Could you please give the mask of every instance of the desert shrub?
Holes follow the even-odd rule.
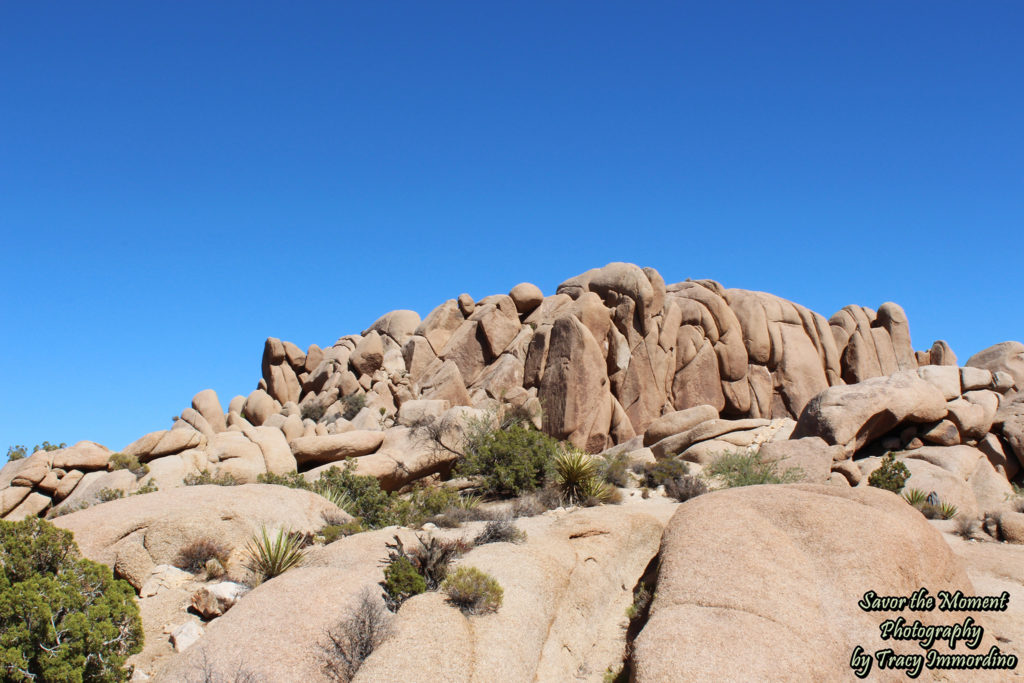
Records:
[[[978,521],[973,518],[962,515],[957,518],[955,532],[965,540],[970,540],[975,536],[979,529]]]
[[[687,474],[677,478],[670,479],[664,483],[665,495],[681,502],[691,499],[709,492],[706,482],[697,477]]]
[[[601,478],[607,483],[617,487],[626,487],[629,483],[629,478],[628,474],[630,462],[627,453],[621,453],[611,456],[608,455],[604,456],[597,462],[598,472]]]
[[[136,489],[131,495],[142,495],[157,492],[159,489],[157,484],[154,479],[150,479],[150,481]]]
[[[640,581],[634,589],[634,594],[633,601],[626,611],[627,618],[633,620],[641,616],[648,608],[653,598],[653,593],[650,586],[644,581]]]
[[[209,560],[216,560],[226,569],[231,549],[227,545],[210,537],[204,537],[194,541],[181,548],[174,561],[174,565],[179,568],[194,573],[198,573],[204,570]]]
[[[396,611],[404,601],[427,590],[426,580],[417,570],[410,559],[403,555],[392,557],[384,571],[384,581],[383,585],[386,595],[389,609]]]
[[[490,521],[474,540],[474,545],[480,545],[499,542],[520,543],[526,539],[526,533],[517,527],[511,520],[505,519]]]
[[[868,482],[871,486],[899,493],[910,476],[909,470],[904,463],[896,460],[894,454],[890,452],[883,457],[881,466],[871,473]]]
[[[119,452],[111,455],[108,466],[110,470],[128,470],[135,474],[137,478],[143,476],[149,472],[149,466],[139,462],[137,456],[128,455]]]
[[[723,481],[728,488],[752,485],[790,483],[799,480],[802,476],[802,471],[798,468],[789,468],[779,473],[777,462],[763,460],[758,452],[748,454],[737,452],[727,452],[711,462],[703,472],[707,477],[717,477]]]
[[[903,492],[903,497],[911,506],[918,507],[927,502],[928,498],[928,494],[921,490],[914,488],[910,488]]]
[[[342,418],[348,420],[353,419],[366,405],[366,396],[362,393],[355,393],[342,397],[340,400],[342,407]]]
[[[182,683],[264,683],[263,679],[245,666],[241,661],[237,661],[233,664],[218,667],[211,661],[206,649],[201,646],[196,646],[201,648],[199,652],[199,657],[195,659],[190,672]],[[221,659],[225,656],[221,652],[217,659]]]
[[[35,445],[31,451],[23,445],[17,445],[9,446],[7,453],[7,458],[9,461],[18,460],[39,451],[54,451],[64,448],[68,445],[63,442],[56,444],[52,444],[45,440],[42,444]]]
[[[27,448],[23,445],[14,445],[8,447],[7,456],[8,461],[12,461],[22,459],[27,456]]]
[[[673,457],[663,459],[651,464],[642,465],[643,479],[644,485],[650,488],[656,488],[662,485],[669,480],[679,478],[689,473],[689,467],[686,462]]]
[[[143,630],[133,588],[124,580],[115,580],[109,567],[80,558],[72,534],[36,517],[19,522],[0,522],[0,678],[4,681],[126,681],[129,674],[122,668],[127,657],[140,651],[143,643]]]
[[[96,497],[99,502],[108,502],[119,499],[124,498],[124,491],[120,489],[104,488],[98,492]]]
[[[513,518],[536,516],[548,510],[557,508],[562,505],[561,495],[555,487],[549,486],[534,492],[521,496],[513,501],[510,512]]]
[[[252,572],[261,582],[275,577],[294,567],[303,564],[305,552],[303,546],[305,540],[301,535],[286,533],[283,528],[278,530],[276,537],[270,539],[266,527],[262,527],[260,533],[252,537],[246,545],[244,566]]]
[[[424,578],[427,590],[436,590],[446,576],[450,562],[460,556],[472,546],[460,540],[445,540],[430,536],[425,540],[423,535],[416,535],[418,545],[409,549],[405,548],[400,538],[396,535],[392,544],[385,544],[389,549],[389,563],[401,557],[408,559],[413,567]]]
[[[325,414],[325,406],[318,400],[313,399],[304,403],[301,408],[301,417],[303,420],[310,419],[315,422],[319,422]]]
[[[354,460],[347,460],[345,468],[333,467],[322,473],[320,478],[314,486],[326,491],[331,490],[344,494],[351,501],[344,510],[353,516],[359,518],[363,525],[372,529],[402,523],[402,505],[397,495],[390,495],[382,490],[376,477],[356,474]]]
[[[302,474],[296,471],[281,475],[269,472],[258,475],[257,482],[266,484],[277,485],[306,490],[312,490],[312,484],[305,479]]]
[[[451,602],[468,614],[476,614],[496,611],[500,608],[503,598],[503,589],[495,578],[475,567],[462,566],[448,576],[442,584],[442,589],[446,594]]]
[[[363,663],[391,634],[390,616],[368,587],[361,592],[354,607],[333,627],[326,631],[326,642],[320,645],[320,654],[323,672],[330,680],[344,682],[350,681]]]
[[[484,491],[488,494],[502,496],[514,496],[538,488],[552,472],[554,460],[560,449],[558,441],[528,425],[516,423],[504,429],[488,431],[478,436],[469,435],[465,454],[457,463],[456,470],[461,476],[479,476]]]
[[[184,478],[184,484],[187,486],[208,485],[231,486],[239,485],[240,483],[234,476],[228,473],[219,473],[215,475],[208,470],[203,470],[198,473],[189,473]]]
[[[321,528],[320,533],[323,537],[326,545],[342,538],[364,531],[364,529],[356,519],[350,521],[333,524],[328,524]]]

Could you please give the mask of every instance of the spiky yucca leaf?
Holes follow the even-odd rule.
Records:
[[[483,499],[481,495],[475,494],[468,494],[459,498],[458,505],[459,508],[465,510],[472,510],[478,508]]]
[[[926,492],[916,488],[911,488],[903,491],[903,497],[907,502],[913,506],[918,507],[927,501],[928,495]]]
[[[301,565],[304,559],[305,551],[302,547],[302,537],[298,535],[287,533],[283,529],[279,529],[275,538],[271,539],[264,525],[258,535],[254,535],[249,541],[245,550],[246,557],[244,566],[263,580],[275,577],[294,567]]]
[[[598,475],[596,464],[589,455],[573,448],[568,448],[557,453],[554,459],[555,477],[556,486],[565,500],[570,503],[577,503],[587,498],[585,487],[592,486]]]
[[[958,510],[957,506],[950,503],[940,502],[939,509],[942,518],[947,520],[953,518],[958,514]]]
[[[320,482],[313,486],[314,492],[328,500],[339,508],[348,512],[353,502],[351,496],[341,488]]]

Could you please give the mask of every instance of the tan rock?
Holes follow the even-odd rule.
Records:
[[[959,368],[961,380],[961,387],[963,392],[967,392],[975,390],[983,390],[988,389],[992,386],[993,380],[992,372],[982,368],[965,367]]]
[[[414,334],[421,323],[420,314],[411,310],[395,310],[386,314],[373,323],[362,335],[366,336],[371,330],[388,336],[400,345],[404,344],[410,336]]]
[[[832,386],[813,398],[799,418],[794,437],[821,436],[830,444],[843,445],[848,453],[852,453],[870,441],[907,422],[928,422],[943,419],[946,413],[946,403],[941,391],[918,377],[915,371],[904,371],[888,377],[873,378],[853,385]]]
[[[355,457],[367,455],[377,450],[384,440],[384,433],[377,431],[355,430],[340,434],[308,437],[301,437],[292,441],[290,447],[299,466],[317,465],[340,461],[348,457]]]
[[[311,344],[307,350],[304,365],[303,367],[306,372],[311,372],[324,360],[324,351],[316,344]]]
[[[260,449],[266,472],[281,475],[296,471],[297,463],[295,458],[291,451],[287,438],[282,431],[271,427],[260,426],[251,428],[243,431],[246,437]],[[299,420],[296,416],[288,419]]]
[[[270,365],[265,376],[267,383],[267,393],[278,402],[282,404],[289,402],[297,402],[301,394],[301,384],[296,373],[292,367],[286,363]]]
[[[937,366],[929,365],[917,369],[918,376],[931,384],[940,390],[946,400],[957,399],[961,394],[961,388],[960,369],[954,366]]]
[[[244,405],[242,414],[253,426],[260,426],[273,414],[278,412],[280,408],[279,404],[265,391],[261,389],[258,389],[249,394]]]
[[[927,443],[934,444],[941,446],[951,446],[959,444],[961,441],[960,433],[955,423],[947,418],[921,427],[920,434],[920,438]]]
[[[15,471],[16,472],[10,481],[10,486],[28,486],[33,487],[43,480],[51,468],[53,453],[45,451],[38,451],[17,463],[18,467]]]
[[[1005,447],[996,434],[988,433],[978,444],[978,449],[983,452],[996,471],[1000,473],[1009,481],[1014,479],[1020,471],[1020,465],[1016,457]]]
[[[439,354],[448,341],[451,335],[465,320],[455,299],[450,299],[433,310],[415,330],[415,334],[426,338],[430,344],[435,354]]]
[[[73,469],[88,470],[105,469],[111,454],[110,450],[99,444],[89,441],[80,441],[73,446],[54,452],[52,467],[67,470]]]
[[[657,590],[650,617],[634,645],[634,681],[777,680],[844,680],[851,676],[849,662],[854,647],[878,642],[879,615],[857,607],[867,589],[882,595],[907,595],[924,585],[932,592],[960,589],[973,595],[973,588],[962,565],[936,530],[917,512],[893,494],[875,489],[798,485],[741,487],[700,496],[679,507],[663,538]],[[948,623],[948,616],[938,612],[914,613],[928,624]],[[916,643],[891,645],[900,652],[920,652]],[[780,628],[790,636],[779,639]],[[772,657],[762,656],[771,647]]]
[[[60,501],[67,497],[75,488],[84,476],[83,472],[76,470],[71,470],[61,479],[53,495],[54,501]]]
[[[26,497],[3,518],[7,521],[20,521],[29,517],[34,517],[39,515],[51,505],[51,498],[41,493],[34,491]]]
[[[486,345],[487,343],[477,320],[467,320],[452,334],[445,346],[439,354],[441,360],[454,362],[458,368],[461,375],[467,383],[471,384],[488,363],[490,357]]]
[[[843,460],[838,462],[833,463],[831,469],[832,473],[837,473],[844,477],[850,486],[855,486],[859,484],[862,478],[862,474],[860,468],[850,460]]]
[[[244,585],[229,581],[223,581],[207,586],[203,586],[193,594],[190,600],[191,608],[197,612],[201,617],[208,620],[222,616],[242,598],[250,589]]]
[[[762,460],[777,463],[777,470],[781,473],[794,468],[800,470],[801,480],[815,484],[826,484],[833,469],[834,458],[842,456],[842,448],[838,446],[831,446],[817,436],[799,439],[765,443],[760,447],[759,454]]]
[[[380,335],[375,331],[371,330],[368,334],[364,336],[350,356],[350,362],[352,366],[359,374],[370,375],[380,368],[383,362],[384,349]]]
[[[441,362],[438,358],[438,362],[425,372],[423,377],[416,383],[417,391],[424,400],[446,400],[452,405],[471,405],[470,396],[466,389],[466,385],[457,365],[454,361],[449,360]]]
[[[927,364],[943,366],[958,366],[957,357],[946,341],[939,340],[934,342],[930,350]]]
[[[425,419],[440,417],[444,413],[451,408],[450,402],[445,400],[412,400],[403,403],[398,412],[397,423],[404,426],[410,426]]]
[[[519,320],[514,311],[508,313],[499,308],[494,304],[487,304],[477,308],[470,318],[478,323],[479,334],[483,335],[487,352],[491,358],[499,356],[518,334],[521,327]]]
[[[527,315],[539,306],[542,302],[544,298],[541,290],[537,286],[530,283],[525,282],[517,285],[509,292],[509,295],[515,303],[516,309],[520,315]]]
[[[32,486],[10,486],[0,490],[0,519],[17,508],[29,495],[32,491]]]
[[[667,457],[671,454],[678,454],[687,450],[692,445],[707,440],[713,439],[732,432],[748,430],[761,427],[767,427],[770,423],[769,419],[752,419],[732,420],[716,419],[703,422],[684,432],[667,437],[652,445],[651,449],[657,458]]]
[[[987,348],[975,354],[967,361],[966,366],[988,369],[993,372],[999,371],[1007,373],[1013,377],[1017,389],[1024,389],[1024,344],[1014,341],[1007,341]]]
[[[196,394],[193,398],[191,404],[193,409],[203,416],[215,432],[226,431],[225,415],[216,392],[212,389],[206,389]]]
[[[956,426],[963,440],[982,438],[991,428],[998,404],[998,398],[993,392],[991,396],[992,400],[986,405],[980,405],[962,398],[958,398],[947,403],[948,417]]]

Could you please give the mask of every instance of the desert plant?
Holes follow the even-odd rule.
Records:
[[[680,477],[667,480],[664,485],[665,495],[675,499],[680,502],[684,502],[690,499],[704,494],[708,492],[708,488],[706,483],[698,477],[686,474]]]
[[[342,397],[340,400],[343,409],[342,418],[348,420],[353,419],[366,405],[366,395],[363,393],[355,393]]]
[[[236,660],[235,664],[229,664],[218,666],[211,660],[205,648],[200,648],[198,657],[194,658],[190,673],[183,681],[183,683],[263,683],[263,679],[249,669],[241,662]],[[218,660],[224,658],[224,653],[220,653]]]
[[[868,481],[869,485],[896,493],[900,492],[910,474],[909,470],[903,462],[896,460],[894,453],[890,452],[883,457],[880,467],[871,473]]]
[[[977,520],[971,517],[964,515],[962,515],[957,518],[955,532],[964,539],[967,540],[973,539],[979,529],[979,525]]]
[[[513,518],[536,516],[544,512],[558,507],[562,504],[561,495],[555,487],[549,486],[537,491],[518,497],[512,504],[510,511]]]
[[[159,489],[157,484],[155,480],[151,479],[143,485],[136,489],[131,495],[142,495],[157,492]]]
[[[328,524],[321,528],[319,533],[323,538],[325,545],[340,539],[363,531],[364,530],[357,520],[354,520],[337,524]]]
[[[64,448],[68,445],[63,442],[56,444],[52,444],[47,441],[43,441],[43,443],[36,445],[30,450],[23,445],[16,445],[8,447],[7,456],[8,461],[18,460],[26,457],[39,451],[45,451],[49,452]]]
[[[416,536],[419,545],[407,550],[397,534],[394,538],[394,543],[386,544],[389,549],[389,562],[393,562],[400,558],[406,558],[418,573],[423,577],[428,590],[436,590],[446,576],[450,562],[468,550],[471,546],[460,540],[444,540],[431,536],[425,539],[423,535]]]
[[[426,580],[417,570],[410,559],[403,555],[392,557],[384,571],[384,580],[383,587],[387,596],[386,600],[388,607],[391,611],[396,611],[404,601],[427,590]]]
[[[320,478],[315,485],[345,494],[351,502],[343,509],[350,514],[360,519],[363,525],[372,529],[402,522],[399,498],[395,495],[390,495],[382,490],[376,477],[355,474],[355,459],[348,459],[344,468],[333,467],[322,473]]]
[[[526,537],[526,533],[520,529],[510,519],[501,519],[489,522],[474,540],[474,545],[481,545],[498,542],[517,543],[525,541]]]
[[[580,503],[587,507],[608,503],[617,503],[621,502],[622,496],[618,489],[596,476],[584,481],[581,489],[583,497]]]
[[[461,566],[449,575],[442,584],[442,589],[446,594],[451,602],[468,614],[476,614],[497,611],[501,606],[503,599],[503,589],[495,578],[475,567]]]
[[[347,511],[353,504],[352,498],[347,491],[337,486],[333,486],[323,482],[317,482],[311,490],[329,501],[339,508]]]
[[[122,668],[127,657],[142,650],[143,632],[134,590],[126,581],[114,579],[109,567],[80,558],[72,534],[36,517],[31,517],[19,522],[0,522],[0,681],[126,681],[129,673]]]
[[[526,424],[516,423],[506,428],[487,431],[475,436],[471,428],[464,455],[457,463],[456,470],[461,476],[479,476],[482,489],[488,494],[500,496],[514,496],[537,489],[552,472],[555,457],[560,451],[558,441]]]
[[[245,549],[245,556],[244,566],[252,572],[261,582],[275,577],[294,567],[299,566],[303,563],[305,552],[303,548],[304,538],[299,535],[286,533],[284,529],[279,529],[276,535],[272,540],[264,525],[258,535],[251,537]]]
[[[342,682],[350,681],[363,663],[391,634],[390,616],[370,589],[366,588],[359,595],[356,603],[345,617],[326,632],[326,642],[320,645],[322,670],[329,679]]]
[[[8,447],[7,456],[8,461],[12,461],[22,459],[27,456],[27,448],[23,445],[14,445]]]
[[[585,488],[589,484],[597,479],[597,467],[592,457],[574,448],[565,448],[556,453],[554,460],[554,482],[565,500],[571,504],[577,504],[583,501],[589,496]]]
[[[634,589],[634,597],[633,601],[626,611],[627,618],[633,620],[642,615],[648,608],[653,598],[653,593],[645,581],[641,581]]]
[[[257,482],[266,484],[277,485],[306,490],[312,490],[312,484],[305,479],[301,473],[295,471],[281,475],[270,472],[260,474],[257,478]]]
[[[231,549],[223,543],[210,537],[204,537],[195,540],[182,547],[174,561],[174,565],[179,568],[195,574],[204,570],[209,560],[216,560],[226,569]]]
[[[312,399],[302,404],[300,415],[303,420],[308,419],[318,422],[323,418],[326,408],[319,400]]]
[[[914,488],[910,488],[903,492],[903,497],[911,506],[918,507],[928,501],[928,494],[921,490]]]
[[[617,487],[624,487],[628,485],[630,480],[628,474],[630,461],[627,453],[619,453],[615,455],[606,455],[599,459],[597,463],[598,471],[601,478],[607,483]]]
[[[137,456],[129,455],[119,452],[111,455],[108,463],[108,467],[111,471],[120,470],[129,470],[139,478],[143,476],[149,472],[149,466],[139,462]]]
[[[956,517],[958,513],[958,508],[957,506],[947,502],[940,502],[938,506],[941,518],[947,520]]]
[[[711,462],[704,471],[705,475],[710,478],[718,477],[728,488],[764,484],[790,483],[799,480],[802,476],[802,471],[798,468],[789,468],[779,473],[776,461],[764,461],[756,451],[752,453],[730,452],[724,453]]]
[[[228,473],[219,473],[215,475],[208,470],[203,470],[197,473],[193,472],[186,475],[183,481],[186,486],[208,485],[231,486],[239,485],[240,483],[234,476]]]
[[[120,489],[103,488],[96,495],[97,500],[101,502],[108,502],[119,499],[124,498],[124,491]]]
[[[685,476],[689,473],[689,467],[686,462],[673,457],[670,457],[659,460],[652,464],[640,465],[643,478],[643,483],[646,487],[655,488],[662,485],[667,481]]]

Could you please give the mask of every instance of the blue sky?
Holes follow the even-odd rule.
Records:
[[[326,345],[397,307],[426,312],[464,291],[478,298],[531,280],[549,294],[566,278],[612,260],[656,267],[670,283],[690,277],[779,294],[829,316],[844,305],[896,301],[906,309],[917,349],[946,338],[962,360],[994,342],[1024,338],[1020,267],[1024,247],[1024,56],[1018,44],[1024,9],[1020,2],[694,3],[524,2],[263,3],[213,2],[0,3],[0,376],[0,459],[8,444],[92,439],[117,450],[145,432],[168,427],[197,391],[212,386],[225,402],[256,387],[265,337]]]

